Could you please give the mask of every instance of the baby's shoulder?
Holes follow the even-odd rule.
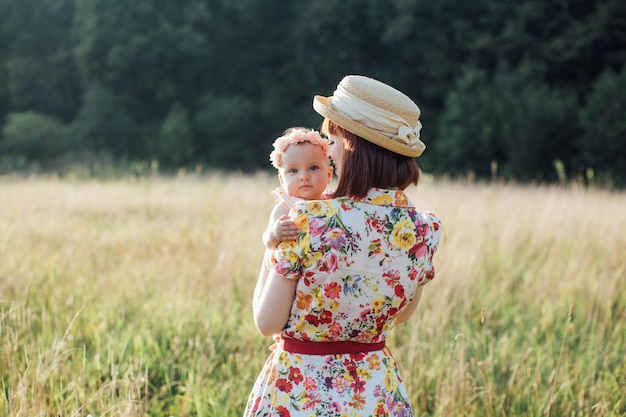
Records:
[[[300,201],[305,201],[301,198],[289,195],[283,188],[279,187],[272,191],[272,195],[274,196],[277,205],[284,204],[290,208]]]

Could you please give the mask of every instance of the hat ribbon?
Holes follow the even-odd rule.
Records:
[[[371,104],[357,97],[345,90],[340,84],[333,94],[331,102],[332,107],[345,116],[367,127],[376,131],[392,140],[413,148],[420,147],[422,143],[419,139],[422,126],[419,120],[413,128],[401,117],[391,112],[377,106]]]

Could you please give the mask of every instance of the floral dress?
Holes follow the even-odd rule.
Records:
[[[434,278],[433,257],[437,249],[441,231],[441,221],[431,212],[418,212],[402,191],[374,188],[363,199],[347,198],[299,202],[291,209],[291,215],[302,230],[297,241],[281,243],[272,254],[269,265],[287,279],[297,280],[296,294],[288,321],[281,334],[274,337],[319,342],[347,341],[365,343],[377,343],[385,340],[394,324],[394,319],[414,297],[417,288]],[[275,344],[250,394],[244,416],[413,416],[399,370],[388,348],[360,353],[337,353],[318,355],[294,353],[283,350],[280,344]]]

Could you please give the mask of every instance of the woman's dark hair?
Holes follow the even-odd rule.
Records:
[[[412,184],[417,185],[420,177],[420,169],[415,159],[392,152],[370,142],[348,131],[329,119],[325,119],[321,129],[324,134],[343,137],[344,143],[343,160],[341,172],[336,190],[331,197],[351,196],[362,197],[366,196],[369,190],[374,187],[388,189],[398,189],[403,190]]]

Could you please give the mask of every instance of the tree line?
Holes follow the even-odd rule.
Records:
[[[440,175],[494,177],[523,181],[585,180],[621,186],[626,185],[626,4],[621,0],[478,0],[470,2],[451,0],[291,0],[179,0],[0,0],[0,173],[25,170],[62,170],[72,165],[156,161],[162,170],[197,167],[248,172],[270,168],[268,157],[273,139],[289,126],[318,127],[322,119],[311,108],[313,94],[330,95],[345,74],[361,74],[380,79],[410,95],[422,109],[422,138],[428,148],[419,161],[425,171]]]

